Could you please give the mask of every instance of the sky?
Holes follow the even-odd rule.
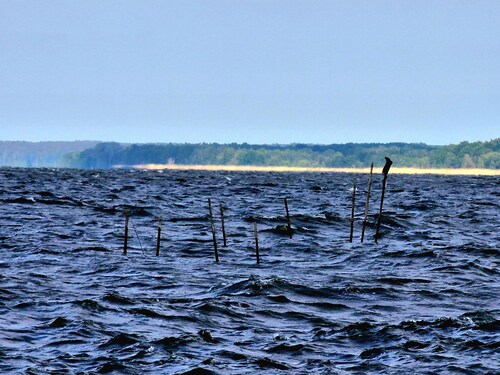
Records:
[[[437,145],[473,141],[485,141],[500,137],[500,4],[498,0],[104,0],[0,0],[0,140],[92,140],[140,143],[153,142],[201,142],[269,144],[308,143],[422,142]]]

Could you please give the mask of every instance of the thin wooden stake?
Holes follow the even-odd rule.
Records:
[[[352,202],[351,216],[350,235],[350,240],[348,240],[352,243],[353,238],[354,226],[354,219],[355,207],[356,187],[356,180],[355,178],[353,183]]]
[[[385,156],[386,162],[382,172],[384,175],[382,187],[382,193],[381,197],[379,213],[377,223],[375,238],[375,242],[378,243],[380,225],[381,223],[382,211],[385,193],[387,181],[387,178],[389,170],[392,164],[392,160]]]
[[[371,164],[370,173],[368,185],[366,200],[365,205],[364,218],[362,228],[361,238],[361,242],[365,241],[364,240],[364,238],[365,228],[367,223],[367,219],[369,206],[369,202],[371,194],[372,178],[373,172],[373,168],[374,164],[372,162]]]
[[[289,238],[292,239],[292,233],[291,222],[290,218],[288,205],[287,198],[284,198],[284,202],[286,211],[287,223],[287,227],[289,235]]]
[[[212,199],[208,198],[209,212],[211,227],[213,242],[214,251],[215,255],[215,260],[218,264],[219,260],[218,251],[216,237],[215,227],[213,215],[212,210],[211,200]]]
[[[126,255],[127,255],[128,242],[128,230],[129,216],[129,212],[127,211],[125,211],[125,222],[124,235],[124,239],[123,254]]]
[[[221,202],[220,207],[221,223],[223,239],[223,246],[226,247],[227,247],[227,241],[225,228],[224,213],[223,206]]]
[[[156,251],[156,256],[159,256],[160,252],[161,231],[162,230],[161,226],[162,222],[162,218],[160,216],[158,219],[157,234]]]
[[[255,244],[256,256],[256,260],[257,264],[260,264],[259,244],[257,225],[257,224],[258,223],[254,222],[254,232]]]

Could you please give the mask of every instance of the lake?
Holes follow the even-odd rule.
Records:
[[[494,176],[388,175],[379,243],[374,242],[375,224],[380,202],[382,175],[375,173],[364,243],[360,239],[369,174],[240,172],[220,171],[66,170],[0,168],[0,372],[32,374],[99,373],[134,374],[271,374],[436,373],[481,374],[497,372],[500,361],[499,347],[500,179]],[[220,262],[215,262],[207,198],[212,202]],[[357,185],[353,243],[349,242],[353,178]],[[125,215],[129,212],[128,253],[123,255]],[[222,246],[220,204],[224,210],[227,247]],[[293,237],[288,235],[284,198],[288,201]],[[254,222],[258,227],[260,264],[256,264]],[[155,256],[159,216],[162,220],[160,254]]]

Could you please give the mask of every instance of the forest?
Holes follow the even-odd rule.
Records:
[[[432,146],[421,143],[353,143],[324,145],[304,144],[277,145],[225,144],[210,143],[192,144],[179,144],[175,143],[159,144],[121,144],[114,142],[98,143],[93,147],[77,152],[67,153],[60,160],[63,167],[104,169],[119,166],[131,166],[141,164],[217,165],[245,165],[307,167],[368,167],[374,161],[384,160],[384,156],[390,156],[396,165],[400,167],[435,168],[477,168],[500,169],[500,138],[485,142],[462,142],[458,144],[441,146]]]

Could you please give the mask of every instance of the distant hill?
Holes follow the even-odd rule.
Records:
[[[0,141],[0,166],[23,167],[59,167],[63,166],[63,156],[69,153],[80,152],[95,146],[100,142],[94,141],[84,141],[62,142],[55,141],[41,142],[13,141]]]
[[[456,145],[438,146],[431,146],[424,144],[390,143],[384,144],[380,143],[358,144],[354,143],[322,145],[299,144],[279,145],[221,144],[212,143],[192,144],[138,144],[124,145],[112,142],[98,144],[91,148],[66,155],[63,160],[63,166],[78,168],[111,168],[117,165],[131,166],[140,164],[219,165],[245,165],[307,167],[369,167],[371,162],[384,160],[384,156],[390,156],[398,167],[437,168],[479,168],[500,169],[500,138],[485,142],[462,142]]]

